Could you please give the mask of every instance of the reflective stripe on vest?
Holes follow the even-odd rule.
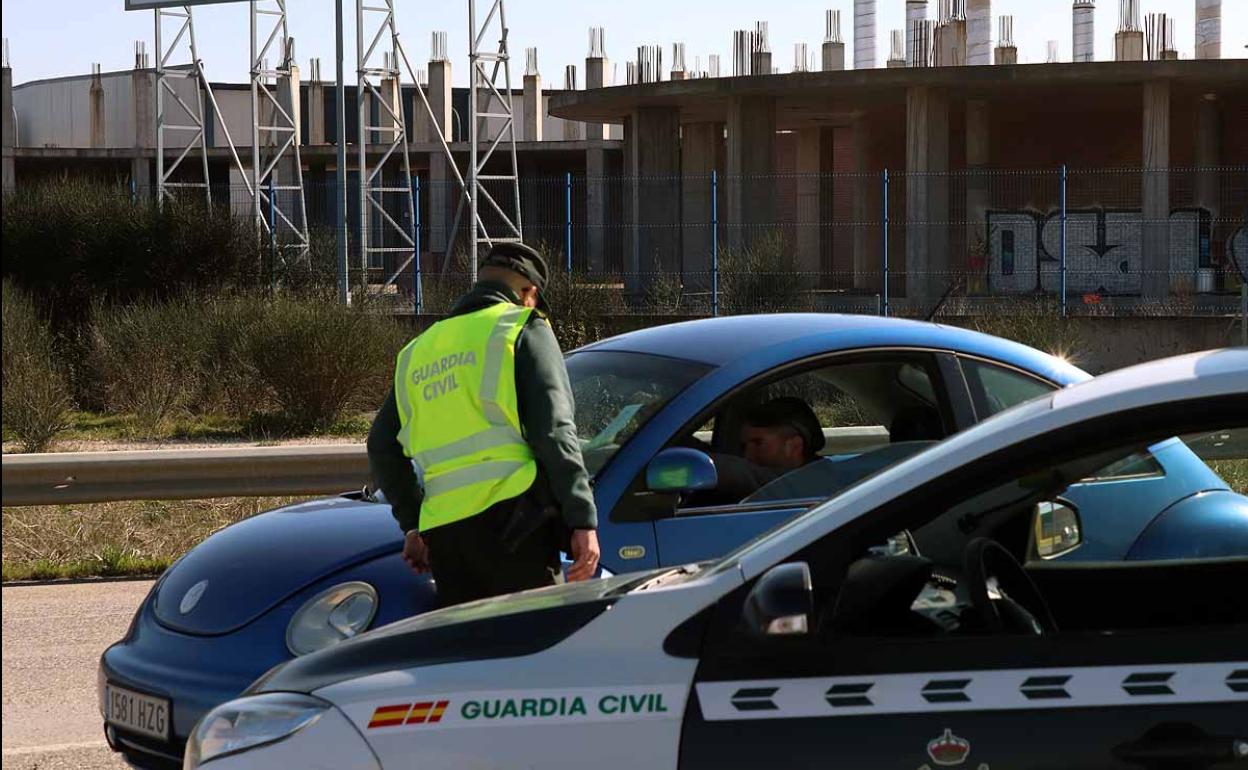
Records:
[[[514,373],[515,343],[532,310],[503,302],[468,314],[440,321],[401,350],[396,363],[395,390],[401,425],[399,442],[420,473],[424,487],[419,526],[424,531],[475,516],[494,504],[518,496],[530,487],[536,475],[536,462],[520,427]]]

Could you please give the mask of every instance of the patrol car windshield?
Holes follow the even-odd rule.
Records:
[[[629,352],[586,351],[568,356],[567,364],[576,405],[575,418],[587,471],[592,475],[600,471],[629,438],[672,399],[711,368],[703,364],[677,359]]]

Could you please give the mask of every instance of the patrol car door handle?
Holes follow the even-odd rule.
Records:
[[[1233,738],[1203,735],[1198,729],[1184,735],[1174,734],[1171,729],[1155,728],[1138,740],[1122,744],[1114,748],[1113,755],[1121,761],[1146,768],[1161,767],[1185,767],[1202,768],[1225,762],[1248,761],[1248,738]]]

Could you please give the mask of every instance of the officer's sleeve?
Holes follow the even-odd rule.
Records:
[[[571,529],[594,529],[597,525],[597,516],[588,474],[584,465],[574,420],[575,409],[572,391],[562,353],[549,323],[544,319],[535,316],[522,332],[517,342],[515,368],[520,416],[526,437],[547,477],[549,485],[566,523]]]
[[[382,490],[403,532],[418,528],[420,506],[422,497],[417,477],[409,459],[403,452],[398,436],[401,427],[395,395],[392,388],[372,424],[367,441],[367,449],[370,472],[374,485]]]

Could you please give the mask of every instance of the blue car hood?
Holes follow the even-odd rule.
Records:
[[[288,506],[258,515],[218,531],[189,552],[166,573],[157,590],[155,613],[160,623],[174,630],[197,635],[224,635],[245,626],[290,595],[327,576],[358,563],[402,549],[402,534],[387,506],[339,497]],[[192,588],[200,595],[195,602]],[[207,580],[205,588],[196,587]]]

